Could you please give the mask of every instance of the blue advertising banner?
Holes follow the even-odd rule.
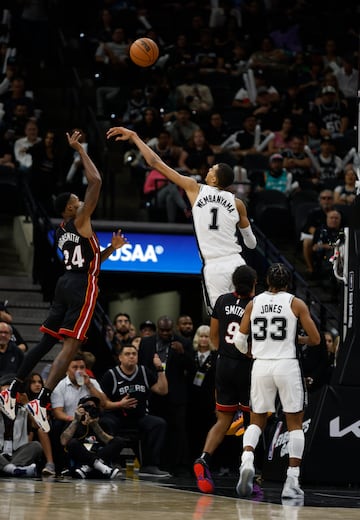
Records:
[[[121,272],[175,274],[182,274],[199,275],[201,272],[201,260],[199,255],[194,235],[140,233],[127,232],[126,236],[128,243],[121,248],[115,251],[107,260],[102,263],[101,270],[104,271]],[[97,231],[97,235],[100,243],[101,250],[105,249],[111,242],[112,232],[102,231]],[[49,238],[53,244],[53,237],[50,235]]]
[[[196,241],[193,235],[178,235],[134,233],[125,233],[128,241],[123,247],[115,251],[101,266],[102,271],[122,271],[131,272],[154,273],[201,274],[201,262],[197,247]],[[99,239],[101,248],[104,249],[110,244],[112,233],[99,231],[97,235]]]

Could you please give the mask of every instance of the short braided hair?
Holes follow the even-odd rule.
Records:
[[[291,276],[289,271],[284,264],[280,263],[274,263],[268,268],[267,275],[267,279],[269,286],[273,288],[278,290],[283,289],[289,286],[291,280]]]

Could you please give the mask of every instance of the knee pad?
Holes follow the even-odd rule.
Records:
[[[258,425],[252,424],[253,425],[249,425],[244,434],[243,439],[243,446],[250,446],[254,449],[255,449],[258,443],[262,431]]]

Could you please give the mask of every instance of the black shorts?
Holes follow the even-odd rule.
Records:
[[[216,387],[216,409],[223,412],[229,412],[233,413],[238,410],[240,404],[247,407],[249,403],[250,387],[250,380],[252,361],[250,358],[243,357],[240,359],[236,359],[220,355],[217,360],[215,385]]]
[[[66,273],[59,278],[56,285],[54,299],[48,317],[40,328],[42,332],[47,333],[60,339],[66,336],[75,338],[82,341],[86,339],[86,334],[90,324],[94,311],[97,299],[98,291],[98,281],[97,277],[91,276],[86,273]]]

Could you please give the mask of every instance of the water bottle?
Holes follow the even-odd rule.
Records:
[[[75,373],[75,378],[78,385],[80,386],[84,385],[84,377],[83,373],[79,370],[78,369]]]

